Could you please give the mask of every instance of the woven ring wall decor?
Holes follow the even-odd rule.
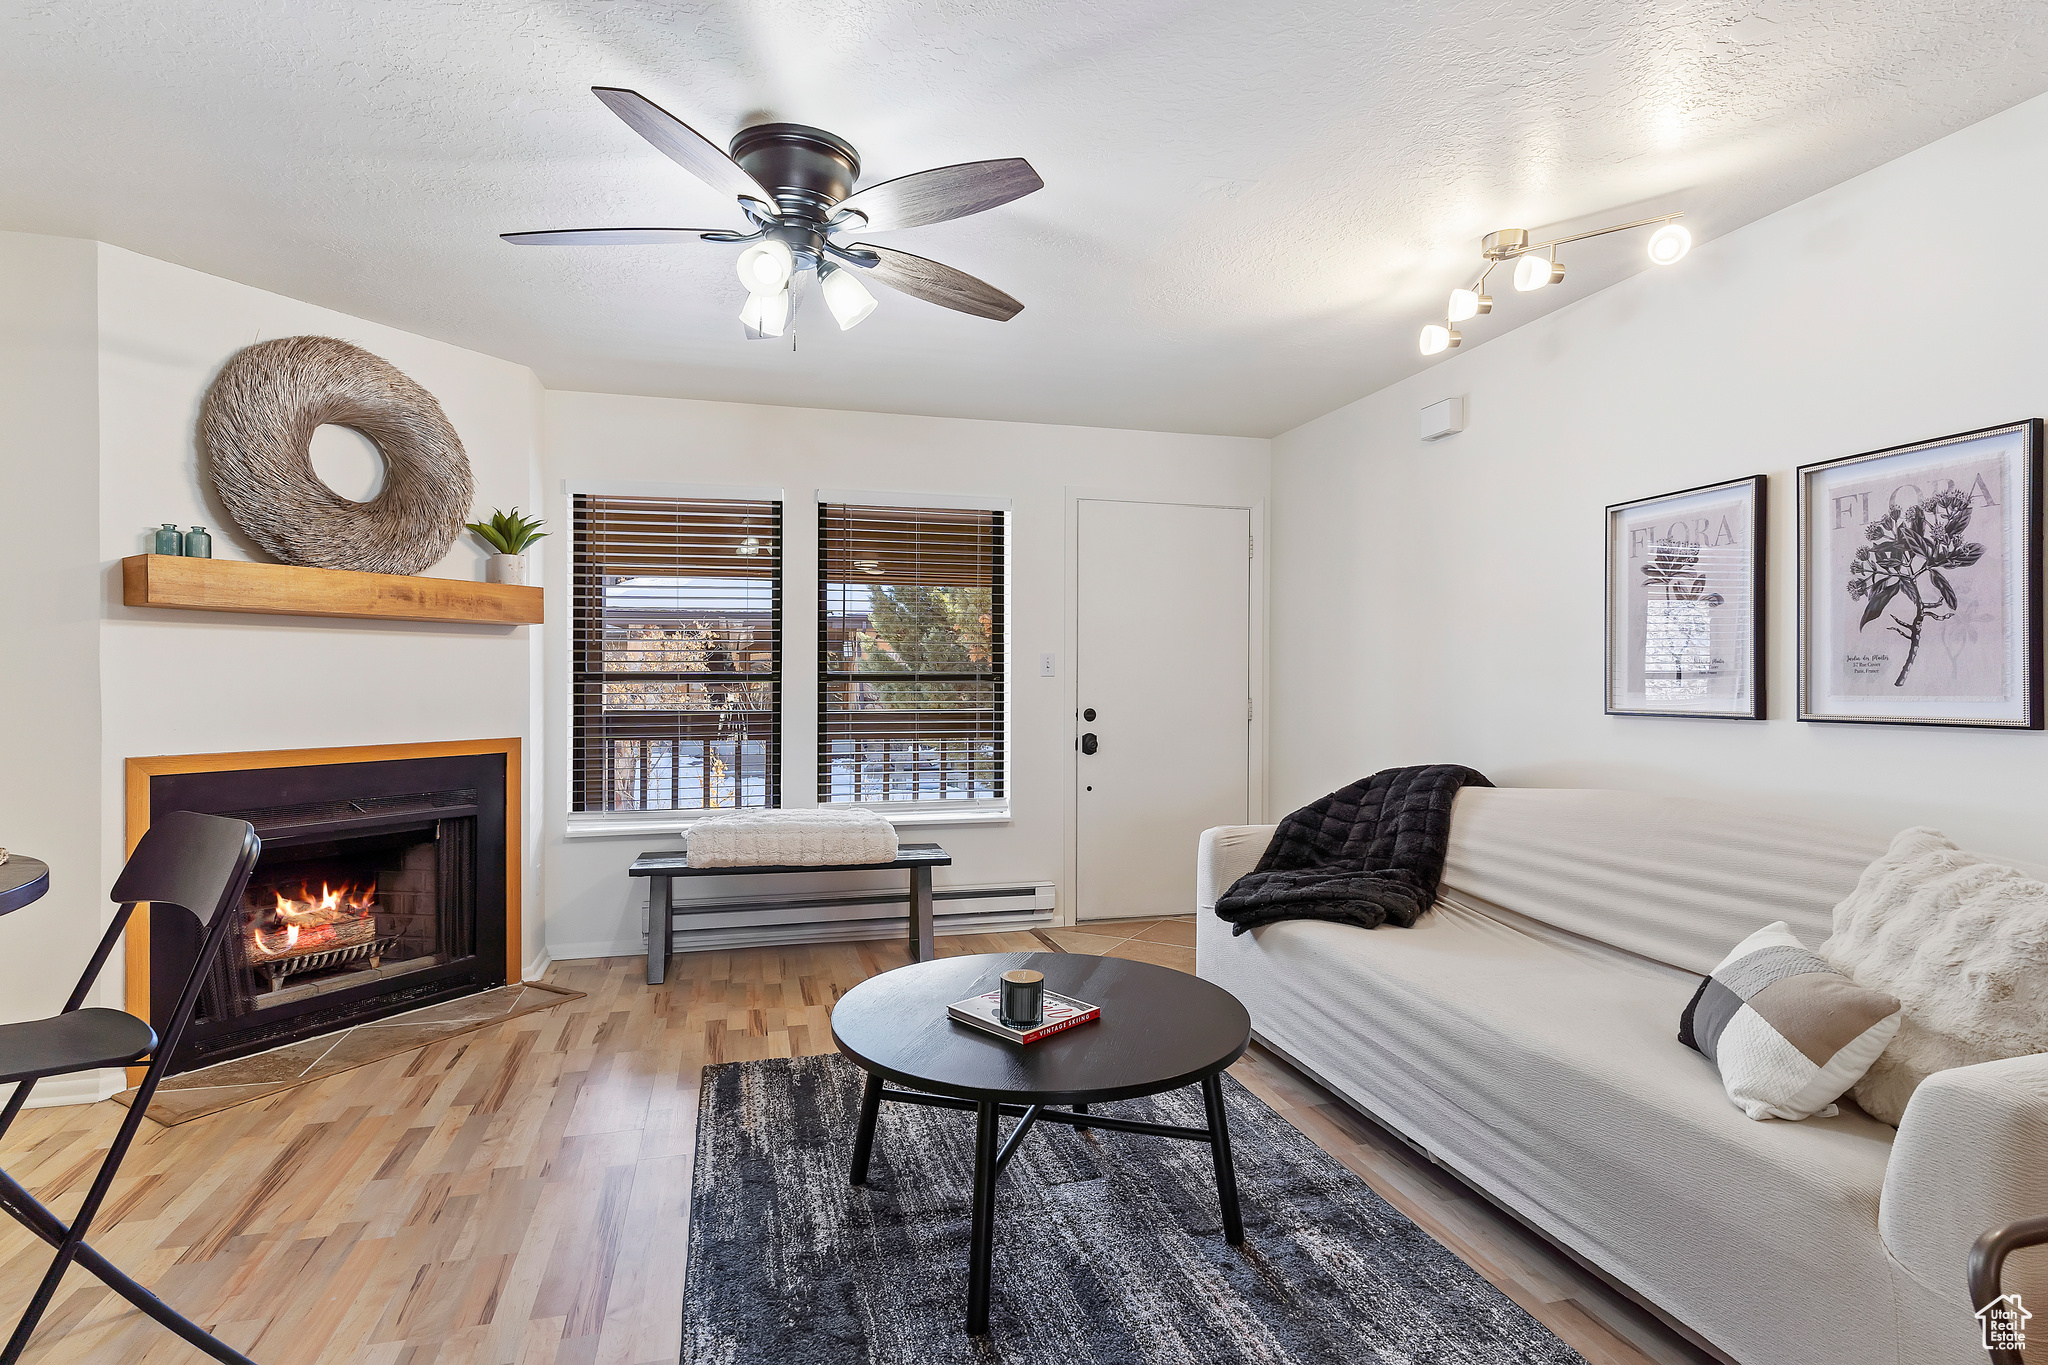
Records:
[[[471,470],[459,438],[433,396],[387,361],[337,338],[298,335],[253,344],[230,358],[205,397],[200,417],[200,438],[215,490],[232,518],[258,545],[286,564],[404,575],[416,574],[442,559],[462,527],[475,495]],[[385,463],[385,487],[369,502],[355,502],[334,492],[315,473],[308,450],[312,434],[323,423],[350,427],[372,441]]]

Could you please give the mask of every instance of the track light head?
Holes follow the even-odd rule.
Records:
[[[1681,225],[1672,222],[1654,232],[1648,242],[1648,256],[1654,264],[1669,265],[1681,259],[1690,249],[1691,239],[1689,231]]]
[[[1561,282],[1564,277],[1565,266],[1553,259],[1526,253],[1517,260],[1513,278],[1515,288],[1522,292],[1529,292]]]
[[[1422,355],[1434,355],[1459,346],[1461,342],[1461,336],[1455,329],[1439,324],[1429,324],[1421,329],[1419,344]]]
[[[1453,322],[1466,320],[1472,317],[1490,313],[1493,301],[1490,296],[1476,289],[1456,289],[1451,292],[1447,313],[1448,319]]]

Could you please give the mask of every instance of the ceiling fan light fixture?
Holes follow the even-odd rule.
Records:
[[[827,305],[842,330],[849,330],[868,317],[877,307],[876,299],[860,280],[855,272],[842,267],[834,267],[824,275],[821,287]]]
[[[1419,344],[1421,354],[1426,356],[1438,354],[1461,345],[1461,336],[1456,330],[1440,324],[1428,324],[1421,329]]]
[[[744,325],[768,337],[782,336],[787,323],[790,305],[790,295],[787,287],[769,293],[751,292],[739,315]]]
[[[503,240],[516,245],[638,245],[691,242],[742,245],[734,267],[749,296],[742,312],[750,339],[794,335],[799,311],[813,271],[842,330],[864,321],[875,305],[861,273],[915,299],[967,315],[1007,322],[1024,308],[1019,300],[959,269],[886,246],[832,240],[834,234],[884,232],[945,222],[984,212],[1045,188],[1028,161],[1016,157],[951,164],[860,187],[860,154],[845,140],[823,129],[780,121],[749,124],[722,147],[635,90],[597,85],[592,94],[654,149],[743,211],[751,228],[623,227],[502,233]],[[825,255],[856,261],[862,268],[829,288]]]
[[[1515,288],[1521,292],[1530,292],[1561,282],[1565,274],[1564,266],[1555,260],[1531,254],[1521,256],[1517,261],[1513,279]]]
[[[794,256],[789,247],[779,240],[767,239],[751,245],[741,252],[736,262],[736,269],[741,282],[754,294],[772,293],[786,288],[795,270]]]
[[[1668,224],[1652,234],[1648,242],[1648,256],[1654,264],[1669,265],[1681,259],[1690,250],[1691,240],[1689,231],[1680,224]]]

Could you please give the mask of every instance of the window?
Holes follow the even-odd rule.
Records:
[[[1001,803],[1005,795],[1005,516],[1001,511],[827,504],[820,506],[820,622],[818,796],[821,803]]]
[[[771,501],[580,494],[573,497],[572,811],[593,813],[772,807],[779,803],[781,503]]]

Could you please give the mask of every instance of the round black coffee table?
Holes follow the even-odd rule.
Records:
[[[851,1164],[851,1183],[865,1184],[880,1103],[886,1100],[976,1111],[977,1125],[967,1329],[977,1335],[987,1331],[996,1180],[1036,1121],[1201,1141],[1212,1146],[1226,1241],[1237,1246],[1243,1236],[1219,1076],[1245,1051],[1250,1039],[1250,1017],[1240,1001],[1219,987],[1183,972],[1133,961],[1063,953],[1009,953],[946,958],[900,968],[862,982],[839,1000],[831,1017],[838,1048],[868,1072]],[[947,1005],[993,989],[1001,973],[1018,967],[1041,971],[1048,989],[1101,1006],[1102,1018],[1022,1046],[950,1019]],[[1209,1124],[1202,1129],[1122,1119],[1088,1112],[1090,1104],[1141,1097],[1200,1083]],[[1019,1121],[998,1148],[1000,1114],[1016,1115]],[[885,1079],[912,1089],[885,1089]]]

